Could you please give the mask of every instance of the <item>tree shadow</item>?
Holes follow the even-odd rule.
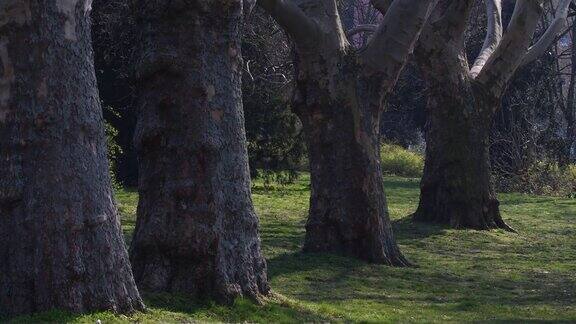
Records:
[[[268,195],[274,197],[282,197],[288,195],[297,193],[304,194],[309,193],[310,189],[310,185],[294,186],[284,186],[280,185],[267,187],[261,184],[252,184],[251,189],[253,194],[257,194]]]
[[[390,190],[407,189],[412,190],[410,191],[418,190],[420,182],[420,179],[416,178],[407,178],[389,177],[385,177],[384,182],[386,190]]]
[[[553,305],[564,307],[572,307],[576,282],[567,274],[557,274],[546,280],[536,273],[523,273],[521,277],[507,271],[498,271],[498,266],[491,271],[477,270],[467,270],[465,266],[459,269],[441,269],[437,263],[422,264],[422,268],[396,268],[362,263],[343,257],[337,258],[327,255],[322,255],[293,253],[280,256],[269,261],[271,280],[278,276],[286,276],[285,282],[298,282],[295,290],[288,289],[295,298],[308,302],[327,304],[339,304],[347,301],[364,302],[368,304],[396,305],[400,308],[420,306],[458,316],[465,316],[470,312],[481,312],[487,308],[510,307],[516,309],[535,307],[546,307]],[[501,321],[523,321],[523,314],[510,314],[510,318]],[[495,263],[499,264],[507,257],[503,254]],[[468,259],[461,262],[470,265],[473,260]]]
[[[27,315],[11,316],[0,316],[0,323],[13,323],[11,324],[20,323],[24,324],[29,323],[65,323],[74,322],[81,318],[81,317],[85,315],[80,314],[76,314],[64,311],[58,310],[53,310],[53,311],[31,314]]]
[[[347,272],[352,271],[357,267],[367,263],[365,263],[359,260],[335,254],[321,253],[306,253],[298,251],[300,252],[287,253],[282,254],[268,260],[268,277],[271,280],[278,276],[283,276],[295,273],[304,273],[321,269],[330,269],[334,270],[341,269],[346,269]],[[340,270],[338,276],[333,281],[345,280],[346,276]]]
[[[279,296],[273,293],[260,304],[246,298],[237,298],[232,305],[219,305],[212,301],[204,300],[184,295],[164,293],[144,293],[143,296],[148,307],[176,313],[180,313],[192,317],[196,315],[209,314],[212,319],[216,318],[222,322],[265,322],[269,321],[288,322],[295,322],[299,320],[304,320],[308,322],[328,322],[333,319],[312,311],[291,305],[288,303],[276,300]]]
[[[414,220],[412,215],[408,215],[400,219],[394,220],[392,222],[393,229],[397,239],[402,240],[415,240],[427,238],[429,237],[446,235],[446,232],[452,228],[446,225],[436,224],[431,224],[422,222],[418,222]]]

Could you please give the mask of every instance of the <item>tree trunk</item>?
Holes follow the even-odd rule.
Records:
[[[352,63],[356,60],[351,56],[342,59],[343,69],[320,74],[334,78],[329,83],[338,85],[336,90],[332,92],[321,86],[326,80],[305,78],[298,81],[296,99],[294,103],[295,110],[303,123],[309,151],[311,178],[311,194],[309,216],[306,227],[304,252],[330,252],[354,257],[370,262],[399,266],[410,265],[399,250],[392,231],[383,184],[379,153],[380,149],[379,128],[380,115],[379,80],[367,80],[362,78],[359,67]]]
[[[379,3],[379,10],[387,11],[385,17],[374,33],[366,47],[358,51],[351,46],[342,27],[337,1],[303,1],[259,0],[259,4],[268,11],[293,39],[297,79],[292,108],[302,121],[308,142],[312,187],[309,216],[304,248],[308,252],[332,252],[359,258],[367,261],[398,266],[409,265],[399,250],[392,232],[383,186],[379,153],[379,121],[382,110],[436,2],[428,0],[407,0]]]
[[[502,219],[499,209],[499,204],[492,183],[489,156],[489,138],[492,112],[497,110],[499,100],[486,100],[477,91],[436,86],[430,88],[426,137],[426,159],[424,173],[421,183],[421,191],[419,207],[414,215],[414,220],[443,224],[456,228],[466,228],[482,230],[500,228],[511,230]]]
[[[564,117],[566,122],[566,138],[564,142],[564,146],[560,155],[560,165],[566,165],[576,161],[576,24],[573,24],[571,28],[572,39],[571,50],[571,64],[570,79],[568,85],[567,101],[566,104],[562,105]],[[562,77],[561,70],[558,69],[559,76]]]
[[[241,92],[242,61],[240,51],[240,25],[242,17],[242,4],[207,0],[195,3],[150,1],[137,9],[142,39],[138,71],[140,99],[135,143],[138,151],[140,166],[138,220],[131,248],[131,259],[137,283],[143,290],[177,292],[197,297],[212,297],[221,302],[232,302],[235,297],[245,296],[256,299],[269,291],[266,275],[266,263],[261,253],[258,232],[258,220],[252,204]]]
[[[573,111],[573,115],[572,118],[569,122],[570,124],[567,130],[567,141],[566,148],[568,155],[568,159],[570,164],[576,163],[576,119]]]
[[[107,160],[102,113],[99,101],[92,58],[88,1],[32,1],[2,0],[0,7],[0,317],[58,309],[74,312],[105,310],[117,312],[128,312],[144,309],[133,279],[113,198]]]
[[[566,138],[564,142],[563,155],[561,159],[561,165],[567,165],[572,164],[576,162],[576,119],[574,115],[570,116],[566,116],[567,129],[566,134]]]
[[[562,1],[555,15],[555,21],[540,40],[531,46],[541,13],[541,2],[525,1],[515,1],[512,16],[504,34],[499,1],[485,1],[487,13],[487,35],[481,51],[471,68],[464,47],[468,19],[475,1],[445,1],[440,2],[432,16],[432,22],[423,30],[415,55],[425,75],[429,91],[426,165],[421,185],[421,199],[419,207],[414,216],[416,220],[446,224],[459,228],[471,228],[480,229],[501,228],[512,231],[502,220],[492,184],[490,171],[488,135],[493,119],[511,79],[519,67],[533,59],[555,39],[554,35],[561,32],[563,23],[567,16],[570,1]]]

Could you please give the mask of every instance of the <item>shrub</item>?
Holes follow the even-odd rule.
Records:
[[[394,175],[408,177],[421,177],[423,173],[424,163],[424,158],[422,154],[406,149],[398,145],[387,143],[381,144],[381,164],[383,173],[387,175]]]
[[[538,195],[548,195],[576,197],[576,165],[559,166],[558,163],[550,161],[539,161],[530,166],[527,170],[511,175],[504,176],[494,172],[495,183],[499,191],[508,192],[521,192]]]
[[[106,138],[107,150],[109,165],[109,170],[112,183],[114,188],[120,188],[121,186],[117,176],[117,160],[123,153],[121,146],[118,143],[118,138],[119,132],[110,122],[106,121],[105,124],[105,130]],[[115,115],[120,116],[113,108],[107,106],[103,108],[107,111],[111,112]]]

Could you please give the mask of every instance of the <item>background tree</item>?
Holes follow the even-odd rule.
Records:
[[[562,166],[567,160],[562,157],[567,139],[566,122],[563,115],[565,111],[570,85],[570,57],[571,37],[569,32],[560,34],[560,40],[533,63],[524,65],[515,73],[503,97],[501,108],[496,112],[490,136],[490,159],[493,179],[496,190],[508,192],[512,191],[536,194],[567,194],[574,190],[573,180],[569,173],[569,167]],[[473,60],[482,47],[485,31],[481,26],[487,25],[482,3],[478,3],[473,10],[466,37],[467,52],[469,60]],[[540,37],[555,20],[555,14],[559,1],[544,1],[544,10],[535,34]],[[508,25],[514,9],[514,3],[506,0],[503,4],[502,25]]]
[[[565,113],[572,111],[569,104],[571,79],[571,31],[560,34],[561,40],[534,63],[524,65],[513,76],[502,99],[501,109],[496,112],[490,135],[490,163],[495,186],[498,191],[518,191],[539,194],[567,194],[574,190],[574,182],[567,155],[570,138],[570,115]],[[426,100],[427,96],[421,74],[414,64],[409,64],[396,86],[394,94],[388,101],[388,110],[382,115],[381,134],[384,140],[394,142],[406,147],[421,148],[419,132],[424,129]],[[472,7],[465,36],[467,60],[471,65],[481,50],[485,39],[487,18],[483,1],[476,1]],[[536,35],[541,36],[555,20],[555,13],[560,0],[545,1]],[[515,1],[503,1],[502,6],[502,26],[508,25],[514,11]],[[376,27],[369,21],[362,23],[358,19],[350,30],[369,34]]]
[[[138,218],[130,253],[136,281],[143,290],[177,292],[199,297],[213,297],[222,302],[232,302],[236,296],[246,296],[256,299],[269,291],[266,275],[266,262],[261,254],[257,218],[252,204],[241,91],[242,62],[240,36],[241,23],[246,4],[239,0],[158,1],[134,2],[139,38],[138,58],[136,70],[138,94],[138,122],[135,135],[140,167]]]
[[[566,19],[569,1],[563,1],[556,15],[557,19],[536,45],[530,47],[533,35],[537,28],[541,12],[542,1],[518,0],[506,32],[503,37],[502,4],[500,0],[487,0],[486,4],[488,20],[488,31],[484,45],[472,67],[468,65],[464,45],[464,36],[467,23],[474,1],[441,2],[433,15],[433,24],[427,25],[420,40],[418,50],[418,60],[426,78],[429,92],[428,105],[427,141],[426,164],[421,185],[421,197],[418,209],[414,216],[414,220],[449,224],[454,227],[479,229],[500,228],[511,230],[502,219],[491,180],[489,153],[489,136],[494,117],[500,107],[502,98],[513,75],[521,65],[539,56],[550,44],[561,30]]]
[[[133,279],[112,194],[107,161],[104,128],[93,66],[89,19],[90,1],[29,1],[5,0],[0,3],[0,284],[0,315],[12,315],[50,310],[55,308],[75,312],[102,310],[125,312],[144,309]]]
[[[310,208],[304,250],[311,252],[335,252],[360,258],[368,261],[400,266],[408,264],[397,247],[391,227],[385,198],[379,159],[379,122],[383,105],[392,89],[409,55],[432,6],[434,1],[395,1],[368,46],[362,51],[356,51],[350,44],[343,29],[336,1],[299,1],[298,5],[291,1],[260,0],[259,4],[284,28],[294,42],[297,79],[292,106],[302,122],[308,146],[312,186]]]
[[[562,111],[566,124],[565,142],[563,148],[561,162],[566,163],[576,163],[576,24],[573,23],[570,33],[570,43],[569,47],[570,53],[570,59],[569,63],[570,69],[569,79],[567,87],[567,91],[563,92],[565,95],[565,101],[561,105]]]
[[[561,140],[558,146],[558,160],[561,165],[566,165],[572,163],[576,163],[576,25],[572,18],[571,26],[563,36],[561,41],[548,53],[548,57],[552,59],[554,70],[554,78],[551,79],[556,82],[551,83],[549,89],[554,91],[553,97],[556,101],[561,118],[561,122],[558,123]],[[549,0],[547,8],[553,10],[557,6],[562,4]],[[573,2],[569,5],[571,10],[569,14],[572,17],[576,15],[576,6]]]
[[[289,43],[285,35],[275,22],[261,10],[255,10],[244,24],[242,47],[244,60],[243,97],[250,167],[252,176],[281,182],[293,180],[297,171],[303,167],[303,160],[306,154],[302,136],[302,128],[296,116],[292,113],[285,97],[293,80],[293,69]],[[117,142],[123,153],[114,158],[118,178],[123,185],[134,187],[138,184],[138,163],[133,141],[136,119],[137,93],[135,89],[132,66],[134,66],[137,30],[128,0],[94,0],[93,7],[95,62],[100,93],[104,106],[113,108],[104,112],[105,120],[118,131]]]

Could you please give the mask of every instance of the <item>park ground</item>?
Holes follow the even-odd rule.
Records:
[[[576,199],[531,196],[520,194],[500,194],[504,219],[517,230],[518,235],[501,231],[465,231],[414,223],[408,218],[418,204],[418,179],[388,177],[385,182],[391,215],[398,241],[403,252],[418,268],[396,268],[369,264],[339,256],[300,253],[309,198],[309,176],[303,175],[294,184],[267,188],[257,181],[253,188],[253,197],[261,223],[262,248],[268,261],[270,283],[274,293],[260,306],[240,298],[232,307],[219,306],[208,302],[192,301],[184,296],[144,294],[148,312],[124,316],[100,313],[79,316],[60,312],[54,312],[12,319],[17,323],[42,322],[108,323],[125,322],[262,322],[485,322],[520,322],[533,321],[576,322]],[[119,190],[117,194],[125,234],[128,241],[135,226],[137,193],[132,190]]]

